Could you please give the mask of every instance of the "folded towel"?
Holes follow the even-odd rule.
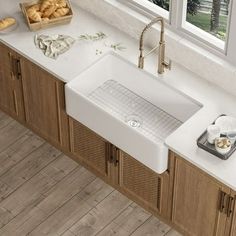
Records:
[[[55,35],[51,36],[47,35],[35,35],[34,41],[37,48],[41,49],[43,52],[45,56],[55,59],[61,54],[69,50],[76,40],[76,39],[66,35]]]

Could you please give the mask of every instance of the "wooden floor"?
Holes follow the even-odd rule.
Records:
[[[40,236],[48,235],[53,236],[72,236],[77,235],[84,236],[97,235],[102,236],[117,235],[124,236],[128,235],[137,236],[177,236],[181,235],[176,232],[120,193],[115,190],[81,166],[76,163],[46,142],[0,111],[0,236],[22,236],[20,235]]]

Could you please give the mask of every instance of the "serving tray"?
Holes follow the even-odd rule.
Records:
[[[227,160],[234,152],[236,149],[236,142],[232,145],[231,149],[228,153],[224,154],[224,155],[217,152],[214,144],[210,144],[207,140],[207,130],[205,130],[197,140],[197,144],[199,148],[203,149],[208,152],[214,155],[223,160]],[[225,137],[225,135],[221,135],[221,137]],[[223,114],[220,116],[225,116],[225,114]],[[214,122],[211,124],[215,124],[215,120]]]

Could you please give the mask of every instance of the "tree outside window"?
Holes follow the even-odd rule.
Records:
[[[203,30],[207,32],[224,41],[226,40],[227,23],[229,11],[229,6],[230,0],[187,0],[186,21]],[[147,0],[159,6],[168,11],[169,11],[170,1],[168,0]]]

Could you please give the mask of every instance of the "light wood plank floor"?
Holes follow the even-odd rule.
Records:
[[[90,172],[69,158],[11,118],[0,111],[0,236],[21,236],[25,235],[36,236],[42,236],[46,235],[55,236],[73,236],[77,235],[84,236],[96,235],[101,236],[108,236],[115,235],[124,236],[128,235],[137,236],[181,236],[179,234],[133,202],[95,176]]]

